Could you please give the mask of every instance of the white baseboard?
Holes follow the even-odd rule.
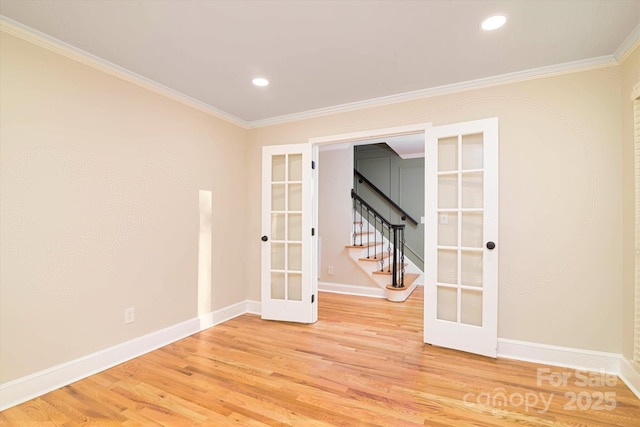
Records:
[[[261,313],[261,302],[259,301],[251,300],[247,300],[246,303],[246,312],[248,313],[260,315]]]
[[[318,282],[318,291],[327,292],[350,295],[380,298],[386,298],[386,290],[376,287],[361,286],[324,282]]]
[[[0,411],[4,410],[112,367],[211,327],[233,318],[246,312],[250,312],[251,301],[244,301],[212,312],[206,315],[195,318],[88,355],[29,375],[0,385]]]
[[[620,365],[620,370],[618,375],[622,380],[635,395],[640,399],[640,373],[629,360],[621,356]]]
[[[630,362],[620,354],[571,348],[521,341],[498,338],[498,357],[561,367],[569,369],[600,372],[617,375],[640,400],[640,375]]]
[[[229,320],[247,312],[247,301],[243,301],[238,303],[219,309],[199,317],[200,327],[200,331],[204,330]]]
[[[566,367],[566,368],[604,372],[617,375],[619,371],[619,363],[620,355],[618,354],[585,350],[528,342],[498,338],[498,357],[513,359],[543,364]]]

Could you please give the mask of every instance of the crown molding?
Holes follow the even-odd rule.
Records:
[[[610,55],[537,68],[484,78],[430,88],[345,104],[324,108],[248,122],[251,128],[263,127],[346,112],[416,100],[494,86],[565,74],[617,65],[618,61]]]
[[[244,120],[196,99],[126,69],[8,18],[0,14],[0,31],[17,37],[146,89],[215,117],[246,129],[258,128],[369,108],[388,105],[477,89],[565,74],[616,65],[625,59],[640,42],[640,26],[639,24],[613,55],[599,57],[542,67],[500,75],[403,93],[285,115],[251,121]]]
[[[9,34],[86,65],[171,99],[210,115],[246,129],[251,127],[250,123],[205,103],[117,65],[96,56],[88,52],[78,48],[24,25],[4,16],[0,15],[0,31]]]
[[[625,40],[616,50],[613,55],[613,56],[617,61],[619,63],[623,61],[637,46],[640,42],[640,24],[638,24]]]

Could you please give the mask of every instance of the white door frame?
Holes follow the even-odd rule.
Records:
[[[420,124],[416,124],[362,131],[341,134],[322,137],[309,138],[309,143],[316,147],[327,145],[350,142],[395,136],[414,134],[421,132],[425,132],[432,127],[432,123],[424,123]]]
[[[317,164],[319,148],[327,145],[352,143],[356,146],[358,141],[362,141],[380,138],[421,133],[426,137],[427,130],[432,127],[432,123],[421,123],[415,124],[361,131],[354,132],[321,137],[309,138],[309,144],[311,144],[312,158]],[[318,290],[318,258],[319,256],[317,243],[313,249],[313,269],[314,273],[313,280],[314,289]],[[318,179],[316,179],[314,192],[313,205],[313,222],[316,228],[318,223]]]

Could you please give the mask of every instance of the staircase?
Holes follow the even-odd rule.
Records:
[[[379,214],[365,201],[352,191],[353,207],[353,226],[350,244],[346,246],[350,257],[376,284],[387,292],[387,300],[395,302],[401,302],[406,300],[411,294],[417,285],[422,281],[423,275],[419,268],[404,256],[404,225],[397,225],[391,224]]]

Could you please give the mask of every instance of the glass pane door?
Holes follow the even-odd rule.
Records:
[[[293,154],[284,154],[271,156],[271,258],[270,273],[271,277],[270,294],[272,299],[301,301],[302,295],[302,154],[297,153]]]
[[[497,344],[498,252],[496,248],[498,226],[498,120],[495,118],[435,127],[426,131],[425,161],[425,342],[432,344],[495,357]]]
[[[317,319],[317,304],[314,297],[316,284],[312,277],[313,261],[312,211],[313,193],[313,177],[311,165],[311,149],[309,144],[295,144],[297,145],[268,146],[263,148],[262,199],[262,285],[261,314],[264,319],[314,323]]]
[[[437,319],[446,321],[482,327],[483,270],[483,174],[483,133],[437,138],[438,161],[437,240]]]

